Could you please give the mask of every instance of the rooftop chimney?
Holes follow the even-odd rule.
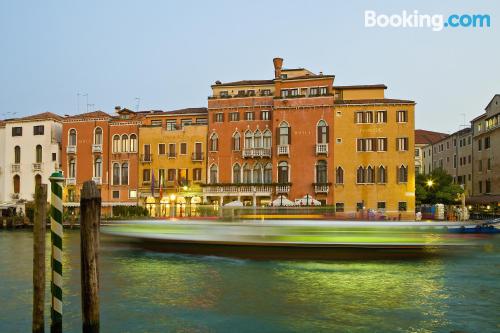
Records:
[[[281,78],[281,73],[282,69],[283,59],[281,58],[273,58],[273,62],[275,70],[275,79],[277,79]]]
[[[120,106],[115,106],[115,111],[118,112],[122,109],[121,108]]]

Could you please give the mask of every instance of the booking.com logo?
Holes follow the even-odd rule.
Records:
[[[387,14],[378,14],[372,10],[366,10],[364,13],[364,19],[365,27],[371,28],[373,27],[416,28],[430,28],[434,31],[441,31],[445,28],[456,28],[460,27],[467,28],[489,28],[491,23],[489,14],[451,14],[445,19],[445,15],[439,14],[430,15],[428,14],[420,14],[417,9],[410,13],[403,9],[402,14],[385,15]]]

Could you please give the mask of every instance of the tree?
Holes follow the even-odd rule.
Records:
[[[453,183],[453,177],[441,168],[433,170],[429,175],[418,174],[416,178],[416,189],[415,191],[417,204],[435,204],[440,203],[448,205],[450,204],[454,204],[460,201],[460,196],[464,191],[460,185]]]

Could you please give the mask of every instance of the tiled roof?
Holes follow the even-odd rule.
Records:
[[[5,121],[0,120],[0,127],[5,127]]]
[[[449,136],[445,133],[436,132],[425,130],[418,129],[416,130],[415,131],[415,143],[418,144],[432,144],[437,142]]]
[[[175,115],[192,114],[208,115],[208,111],[207,108],[203,107],[200,107],[196,108],[186,108],[182,109],[165,111],[154,110],[145,116],[169,115]]]
[[[359,104],[415,104],[415,102],[410,100],[393,99],[389,99],[383,98],[385,99],[370,99],[348,100],[336,100],[335,99],[334,104],[350,104],[354,105]]]
[[[102,111],[94,111],[92,112],[84,113],[76,115],[65,117],[64,120],[77,120],[84,119],[103,118],[112,118],[112,116]]]
[[[267,85],[272,84],[275,82],[272,80],[242,80],[240,81],[229,82],[212,85],[212,87],[223,86],[233,86],[252,85]]]
[[[332,78],[335,76],[333,75],[321,75],[311,74],[301,75],[303,76],[290,77],[282,80],[291,80],[310,79],[315,79],[328,78]]]
[[[53,113],[49,112],[45,112],[43,113],[37,114],[24,117],[20,118],[16,118],[9,121],[25,121],[44,120],[55,120],[59,121],[63,119],[62,117]]]
[[[369,85],[349,85],[337,86],[333,86],[334,89],[365,89],[380,88],[387,89],[387,86],[384,84],[373,84]]]

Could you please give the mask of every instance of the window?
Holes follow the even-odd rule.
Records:
[[[316,169],[316,183],[323,184],[327,183],[327,162],[323,160],[321,160],[317,162]]]
[[[337,144],[341,144],[342,142],[342,138],[336,138],[336,142]]]
[[[338,203],[335,203],[335,211],[338,212],[344,212],[344,203],[340,202],[336,202]]]
[[[216,113],[214,116],[214,122],[218,122],[220,123],[224,121],[224,114],[222,113]]]
[[[76,146],[77,142],[77,136],[76,131],[75,129],[71,129],[69,132],[69,136],[68,143],[69,146]]]
[[[271,94],[271,90],[269,89],[265,89],[261,90],[261,95],[264,96],[270,96]]]
[[[313,87],[311,88],[310,89],[309,96],[315,96],[319,95],[318,89],[317,87]]]
[[[490,137],[485,137],[484,142],[484,147],[485,149],[489,149],[490,147]]]
[[[288,163],[285,161],[281,161],[283,162],[279,162],[278,167],[278,183],[282,183],[281,184],[290,182],[289,181],[289,170]]]
[[[253,180],[252,178],[253,183],[259,184],[262,183],[262,168],[261,164],[258,163],[254,165],[253,170]]]
[[[237,95],[239,97],[245,97],[246,95],[245,90],[238,90]]]
[[[112,149],[113,153],[115,153],[119,152],[120,144],[119,146],[120,140],[120,139],[119,135],[115,135],[113,136]]]
[[[159,176],[158,177],[159,184],[163,187],[165,186],[165,179],[166,181],[165,174],[165,169],[159,169],[158,172]]]
[[[12,134],[13,138],[15,136],[22,136],[22,127],[12,127]]]
[[[254,148],[262,148],[262,133],[258,130],[256,130],[254,134]]]
[[[251,131],[247,130],[245,133],[244,144],[245,149],[249,149],[253,147],[253,135]]]
[[[130,135],[130,152],[136,152],[137,148],[137,136],[135,134],[131,134],[133,135]]]
[[[387,138],[377,138],[377,151],[387,151]]]
[[[375,170],[371,166],[367,166],[369,167],[366,170],[366,183],[372,184],[375,183]]]
[[[282,89],[281,92],[281,97],[284,98],[288,97],[289,95],[289,91],[286,89]]]
[[[21,162],[21,150],[20,146],[15,146],[14,151],[14,163],[16,164],[20,164]]]
[[[344,182],[344,172],[342,167],[337,167],[336,170],[336,184],[343,184]]]
[[[100,127],[96,127],[94,133],[94,144],[99,145],[103,144],[102,143],[102,140],[103,132],[101,128]]]
[[[362,184],[365,183],[365,171],[363,167],[361,165],[357,170],[357,182],[358,184]]]
[[[216,133],[213,133],[210,138],[210,151],[214,151],[212,152],[218,151],[218,137]]]
[[[317,143],[320,144],[325,144],[329,142],[329,132],[328,130],[329,128],[324,120],[320,120],[317,125]]]
[[[264,171],[264,173],[263,182],[267,184],[272,183],[272,167],[271,163],[269,163],[265,166]]]
[[[126,162],[122,164],[121,171],[121,184],[124,185],[129,185],[128,179],[129,177],[129,170],[128,163]]]
[[[143,169],[143,182],[150,182],[151,180],[151,173],[150,169]]]
[[[129,142],[128,143],[129,139],[128,136],[124,134],[121,138],[121,151],[124,152],[128,152]]]
[[[69,164],[68,170],[68,174],[69,178],[76,178],[76,163],[75,159],[70,159]]]
[[[173,131],[177,129],[177,127],[176,120],[167,120],[166,123],[166,130],[169,131]]]
[[[270,120],[270,111],[261,111],[261,120]]]
[[[167,172],[167,180],[170,182],[174,182],[176,177],[176,169],[168,169]]]
[[[218,180],[218,169],[216,165],[215,164],[210,167],[210,178],[209,180],[211,184],[216,184]]]
[[[328,93],[327,87],[320,87],[319,90],[320,95],[327,95]]]
[[[181,143],[180,146],[180,154],[182,155],[186,155],[187,153],[187,143]]]
[[[272,142],[272,138],[271,131],[267,129],[264,131],[263,138],[263,147],[266,148],[271,148]]]
[[[200,168],[194,168],[193,171],[193,180],[196,181],[201,181],[202,175],[202,169]]]
[[[371,111],[367,111],[366,113],[365,111],[365,121],[363,122],[368,123],[373,123],[373,113]]]
[[[398,211],[407,211],[407,202],[398,202]]]
[[[35,125],[37,126],[33,126],[33,135],[44,135],[44,126],[42,125]]]
[[[415,156],[418,157],[420,156],[420,150],[421,149],[417,148],[415,150]]]
[[[398,183],[404,183],[408,182],[408,167],[403,166],[399,166],[401,167],[398,167]]]
[[[248,164],[247,162],[243,167],[243,183],[244,183],[248,184],[252,182],[252,170]]]
[[[490,171],[491,169],[491,158],[488,158],[487,161],[487,170]]]
[[[18,194],[19,192],[20,194],[20,176],[18,175],[14,175],[13,179],[13,183],[14,193]]]
[[[400,151],[408,151],[409,146],[408,142],[408,138],[404,137],[406,138],[397,138],[397,150]]]
[[[455,154],[453,157],[453,167],[456,168],[457,166],[457,157]]]
[[[490,193],[491,191],[491,182],[490,180],[486,180],[485,183],[485,193]]]
[[[240,136],[239,132],[235,132],[233,135],[232,140],[232,150],[235,151],[240,151],[241,149],[240,140]]]
[[[287,145],[291,143],[290,132],[290,128],[286,122],[282,122],[279,127],[278,130],[279,141],[279,145]]]
[[[196,118],[196,124],[207,124],[207,118]]]
[[[120,185],[120,165],[117,163],[113,163],[113,175],[112,179],[113,181],[113,185]]]
[[[387,111],[377,111],[376,114],[376,122],[379,123],[387,123]]]
[[[186,126],[190,126],[192,123],[192,119],[181,119],[181,127],[184,128]]]
[[[255,119],[255,113],[253,112],[245,112],[245,120],[251,121]]]
[[[120,192],[118,191],[112,191],[112,195],[113,199],[119,199],[120,195]]]
[[[356,112],[355,115],[355,122],[358,123],[363,123],[364,121],[363,116],[363,112]]]
[[[356,206],[357,211],[359,211],[364,209],[364,202],[358,202],[357,201]]]
[[[162,120],[152,120],[151,123],[152,126],[162,126]]]
[[[482,164],[483,166],[482,160],[479,160],[478,163],[478,171],[482,171]]]
[[[165,155],[166,153],[166,145],[164,143],[160,143],[159,145],[158,143],[158,154],[161,155]]]
[[[41,145],[37,145],[36,148],[36,163],[42,163],[42,147]]]
[[[478,141],[478,151],[481,151],[482,149],[482,141],[480,138]]]
[[[233,165],[232,174],[232,179],[235,184],[241,183],[241,168],[239,164],[237,163]]]
[[[386,202],[377,202],[377,209],[380,210],[385,210],[386,208]]]
[[[387,171],[386,167],[382,166],[381,165],[378,169],[378,183],[385,184],[383,183],[387,183]]]
[[[223,97],[227,97],[229,96],[228,91],[220,91],[220,97],[225,98]]]
[[[101,158],[96,158],[94,162],[94,177],[96,177],[98,178],[102,176],[102,162]]]
[[[237,112],[232,112],[230,113],[229,114],[229,120],[232,121],[239,121],[239,113]]]
[[[400,110],[402,111],[397,111],[397,122],[400,123],[406,123],[408,120],[408,115],[406,110]]]
[[[174,143],[169,143],[169,148],[168,157],[171,158],[175,158],[176,156],[176,144]]]

